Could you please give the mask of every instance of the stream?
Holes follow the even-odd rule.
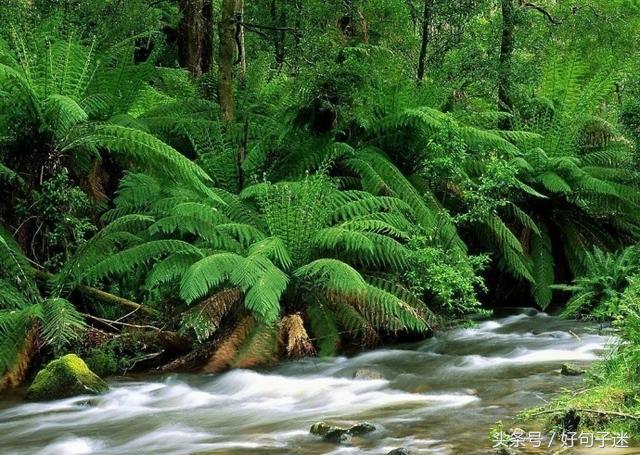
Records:
[[[400,446],[418,453],[451,454],[489,454],[488,429],[498,420],[503,420],[507,429],[511,418],[524,408],[540,405],[564,388],[580,387],[583,378],[562,376],[559,371],[563,362],[586,366],[596,359],[610,339],[589,324],[563,320],[530,310],[521,310],[518,314],[479,323],[476,327],[451,330],[419,343],[379,349],[348,358],[314,359],[284,363],[274,368],[259,371],[237,370],[218,375],[175,375],[146,377],[140,380],[117,378],[110,380],[111,391],[101,397],[78,397],[46,403],[0,402],[0,454],[78,455],[83,454],[128,455],[159,454],[385,454]],[[351,445],[339,446],[309,434],[309,427],[321,419],[345,426],[362,421],[372,422],[378,429],[369,435],[354,438]],[[614,453],[597,449],[594,453]]]

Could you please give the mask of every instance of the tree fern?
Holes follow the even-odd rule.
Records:
[[[84,320],[77,310],[67,301],[54,294],[44,298],[34,283],[34,277],[31,272],[31,267],[19,248],[3,229],[0,229],[0,258],[7,267],[0,270],[0,374],[3,378],[0,385],[5,385],[5,377],[11,376],[10,382],[20,382],[27,370],[33,351],[34,336],[38,336],[45,345],[50,345],[59,350],[78,338],[84,327]]]
[[[406,263],[407,250],[403,246],[414,226],[406,217],[412,211],[407,204],[390,196],[376,196],[359,191],[341,191],[324,174],[314,174],[299,181],[259,184],[246,188],[240,199],[216,190],[223,200],[222,204],[197,191],[178,191],[169,183],[159,187],[151,180],[134,175],[124,181],[112,212],[113,219],[85,250],[95,262],[79,276],[83,280],[100,278],[109,274],[123,275],[135,270],[145,272],[147,287],[161,289],[175,283],[182,301],[194,306],[183,315],[183,325],[203,340],[215,335],[224,314],[249,314],[253,323],[238,332],[237,342],[223,344],[211,360],[211,368],[250,364],[256,360],[251,351],[264,348],[268,352],[313,352],[300,324],[306,322],[295,314],[320,302],[343,313],[333,321],[353,335],[374,339],[376,331],[426,331],[429,327],[426,307],[406,290],[395,293],[367,282],[362,274],[377,269],[401,271]],[[120,243],[104,241],[127,230],[139,240],[116,252],[112,248]],[[153,189],[150,198],[163,203],[150,202],[130,184],[140,180]],[[230,236],[238,241],[222,243],[212,241],[213,235]],[[269,340],[283,346],[283,350],[263,345]],[[101,243],[106,247],[104,256],[94,253]],[[234,289],[233,298],[227,298],[229,289]],[[354,331],[356,321],[365,325]],[[345,203],[356,202],[344,210]],[[77,263],[88,263],[80,257]]]

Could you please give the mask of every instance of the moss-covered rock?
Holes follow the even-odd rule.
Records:
[[[43,369],[39,371],[27,392],[27,398],[34,400],[48,400],[64,398],[84,394],[99,394],[107,391],[108,387],[105,381],[104,381],[89,369],[83,360],[74,354],[69,354],[51,362]]]

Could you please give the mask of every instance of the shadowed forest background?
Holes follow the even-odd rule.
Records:
[[[638,171],[640,138],[640,3],[634,0],[537,1],[509,0],[178,0],[5,0],[0,7],[0,387],[7,391],[29,382],[47,361],[75,352],[101,377],[138,370],[219,372],[228,369],[266,366],[287,358],[326,357],[399,341],[416,341],[457,323],[470,324],[502,307],[533,307],[566,317],[614,322],[620,341],[588,377],[598,407],[638,417],[640,358],[640,175]],[[592,426],[619,425],[637,432],[639,420],[604,414]]]

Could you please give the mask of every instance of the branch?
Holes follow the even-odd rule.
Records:
[[[239,22],[239,25],[248,28],[262,29],[274,31],[288,31],[297,32],[297,28],[285,27],[276,27],[264,25],[255,24],[242,22]]]
[[[571,408],[568,409],[576,412],[589,413],[603,415],[609,415],[629,419],[636,420],[640,420],[640,415],[635,415],[612,411],[607,411],[590,409],[578,408]],[[566,409],[558,409],[554,410],[550,410],[542,411],[536,413],[530,414],[533,417],[541,415],[565,412],[568,410]]]
[[[156,312],[151,308],[137,303],[122,297],[117,296],[95,288],[84,285],[79,285],[75,287],[79,292],[87,296],[108,304],[114,304],[128,307],[137,310],[142,311],[150,315],[154,315]]]
[[[76,289],[85,296],[93,298],[107,304],[114,304],[124,306],[147,313],[147,314],[152,315],[156,314],[155,310],[149,307],[137,303],[122,297],[117,296],[89,286],[80,284],[75,286]],[[36,276],[44,280],[51,280],[55,276],[52,274],[42,270],[36,270]]]
[[[263,37],[268,39],[269,37],[269,35],[257,29],[255,29],[248,27],[245,25],[244,27],[247,31],[255,33]]]
[[[112,320],[95,316],[87,313],[81,313],[86,317],[92,319],[110,326],[114,329],[113,325],[120,325],[125,327],[146,329],[150,329],[158,332],[162,332],[162,329],[151,325],[140,325],[127,323],[115,320]]]
[[[562,21],[555,19],[547,10],[542,7],[532,3],[531,3],[527,1],[521,3],[521,6],[531,8],[537,11],[542,14],[554,25],[561,25]]]

